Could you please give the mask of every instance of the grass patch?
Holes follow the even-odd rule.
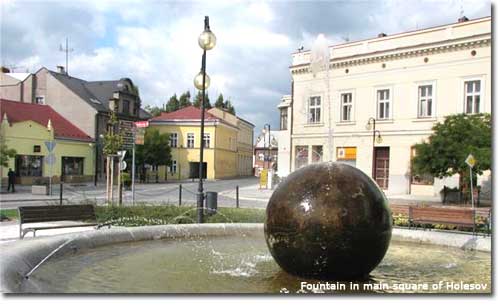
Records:
[[[12,220],[12,219],[17,220],[18,218],[18,210],[16,209],[0,209],[0,214],[2,221],[4,218],[5,217]]]
[[[181,207],[169,205],[159,206],[151,206],[141,205],[132,207],[104,206],[100,206],[96,207],[96,215],[99,223],[107,223],[111,222],[113,225],[126,226],[165,225],[163,224],[187,224],[196,222],[196,207]],[[263,223],[265,219],[265,210],[260,209],[236,208],[218,208],[218,212],[210,216],[205,215],[205,223]]]

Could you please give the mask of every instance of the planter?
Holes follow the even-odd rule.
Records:
[[[32,185],[32,194],[35,195],[49,195],[49,187],[46,185]]]

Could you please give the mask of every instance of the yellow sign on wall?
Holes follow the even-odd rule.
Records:
[[[337,160],[356,160],[357,150],[357,148],[355,147],[337,147]]]

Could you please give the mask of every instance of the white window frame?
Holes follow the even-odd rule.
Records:
[[[173,173],[177,173],[177,162],[176,160],[172,160],[170,172]]]
[[[204,143],[204,148],[210,148],[210,143],[211,139],[210,137],[210,133],[204,133],[203,141]]]
[[[420,82],[416,82],[415,87],[416,96],[415,98],[417,102],[417,118],[436,118],[437,116],[436,112],[437,108],[437,104],[436,97],[437,90],[436,81],[422,81]],[[430,96],[426,96],[427,99],[432,99],[431,114],[432,115],[427,115],[423,116],[420,111],[421,111],[421,104],[420,87],[424,87],[422,86],[431,86],[432,88],[432,95]]]
[[[468,78],[464,78],[462,84],[462,91],[463,95],[462,112],[465,114],[475,114],[484,112],[484,91],[485,85],[484,78],[482,77],[470,77]],[[472,93],[472,97],[479,96],[479,112],[472,112],[468,113],[467,110],[467,99],[468,95],[466,86],[467,82],[473,82],[475,81],[479,81],[480,83],[480,91],[478,92],[474,92]]]
[[[307,123],[310,124],[318,124],[322,123],[322,117],[323,113],[322,108],[322,100],[323,100],[321,95],[312,95],[311,97],[310,95],[307,101]],[[313,121],[310,115],[311,113],[311,109],[319,109],[319,117],[317,120]],[[313,98],[319,98],[319,105],[317,105],[311,106],[311,102]]]
[[[171,133],[170,138],[170,147],[173,148],[177,148],[178,146],[178,133]]]
[[[186,143],[186,147],[189,148],[195,148],[195,134],[193,133],[187,133]],[[190,143],[192,142],[192,144],[190,147]]]
[[[35,97],[35,103],[38,104],[43,105],[47,104],[45,102],[45,96],[43,95],[39,95]],[[37,99],[40,98],[41,98],[42,102],[40,103],[38,103]]]
[[[355,108],[355,94],[354,90],[344,90],[339,92],[339,103],[340,107],[339,118],[339,122],[345,123],[354,122],[355,120],[354,112]],[[350,118],[346,120],[344,118],[344,103],[343,99],[344,95],[348,95],[349,93],[351,96],[351,102],[347,105],[350,105]]]
[[[379,87],[375,88],[375,92],[376,112],[376,119],[381,121],[388,120],[392,120],[393,116],[392,117],[393,107],[393,98],[394,92],[392,87],[388,86],[383,86],[385,87]],[[379,91],[386,91],[384,90],[388,91],[389,95],[388,99],[384,99],[384,103],[388,103],[388,107],[387,116],[381,117],[379,111],[380,111],[379,107],[381,102],[383,102],[379,100]]]

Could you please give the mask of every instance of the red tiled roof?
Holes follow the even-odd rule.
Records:
[[[173,112],[165,113],[167,112],[162,112],[161,115],[151,118],[150,121],[174,120],[200,120],[201,114],[201,109],[193,106],[188,106]],[[205,110],[205,120],[220,120],[219,118]]]
[[[6,112],[9,123],[21,122],[31,120],[40,124],[40,125],[47,126],[49,118],[51,122],[54,131],[55,137],[74,139],[81,140],[90,141],[93,139],[85,133],[47,105],[43,105],[19,102],[0,98],[0,114],[1,116],[0,121],[4,119],[4,115]]]

